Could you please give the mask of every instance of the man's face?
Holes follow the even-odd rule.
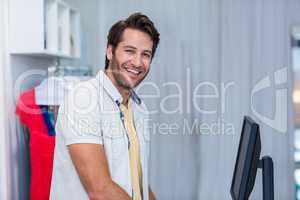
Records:
[[[124,89],[128,90],[135,87],[145,78],[149,71],[152,57],[152,52],[153,42],[150,36],[145,33],[135,29],[128,28],[124,30],[121,41],[120,41],[115,50],[113,54],[111,45],[107,49],[107,56],[110,62],[109,69],[111,72],[112,77],[112,82],[120,89]]]

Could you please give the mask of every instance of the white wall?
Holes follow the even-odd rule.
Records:
[[[7,126],[5,104],[5,88],[4,73],[0,73],[0,199],[7,199],[10,194],[9,189],[8,175],[7,170],[8,172],[8,166],[6,161],[7,159],[7,149],[6,149],[8,144],[7,141]],[[5,44],[7,33],[6,34],[7,22],[6,24],[7,17],[6,19],[7,14],[5,11],[7,7],[6,6],[7,1],[0,1],[0,25],[1,29],[0,34],[0,71],[3,72],[6,65],[7,52],[6,51],[6,42]]]

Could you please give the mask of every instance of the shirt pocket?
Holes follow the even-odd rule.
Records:
[[[104,136],[105,150],[108,157],[114,160],[116,160],[120,159],[127,149],[126,148],[126,140],[124,132],[122,129],[118,131],[117,131],[113,129],[109,129],[105,135],[104,133]]]

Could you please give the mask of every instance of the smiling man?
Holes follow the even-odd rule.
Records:
[[[151,20],[146,16],[140,13],[134,13],[125,20],[120,21],[113,25],[109,31],[106,54],[105,70],[99,72],[95,78],[77,85],[70,92],[65,99],[64,104],[60,106],[56,127],[56,141],[50,199],[57,200],[71,199],[76,200],[130,200],[155,200],[154,195],[149,186],[148,177],[149,172],[148,165],[150,142],[150,136],[148,124],[148,112],[143,102],[133,90],[147,75],[159,41],[159,34]]]

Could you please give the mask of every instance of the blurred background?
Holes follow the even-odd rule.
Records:
[[[230,188],[244,114],[248,115],[261,125],[262,155],[269,155],[274,159],[275,189],[275,199],[300,199],[300,0],[188,0],[184,1],[134,0],[120,1],[90,0],[86,1],[72,0],[58,1],[54,0],[34,1],[1,0],[0,5],[0,72],[0,199],[29,199],[31,174],[29,136],[28,130],[16,112],[18,100],[23,93],[38,86],[49,77],[77,77],[81,80],[91,77],[104,67],[106,40],[109,28],[117,21],[125,18],[134,12],[141,12],[147,15],[154,23],[161,35],[161,40],[148,77],[136,90],[151,111],[151,148],[150,177],[151,187],[159,200],[194,200],[198,199],[223,200],[231,199]],[[261,171],[258,171],[255,186],[249,199],[262,199]],[[50,110],[59,103],[52,102],[48,104]],[[74,83],[73,79],[66,84]]]

